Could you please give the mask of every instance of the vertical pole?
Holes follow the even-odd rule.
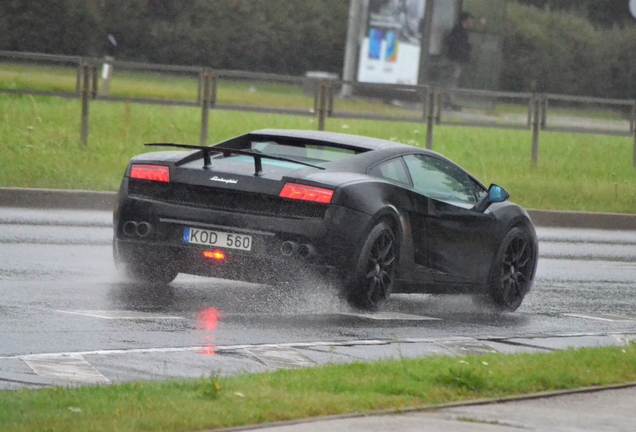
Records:
[[[313,88],[314,92],[314,110],[313,112],[317,115],[319,114],[320,104],[320,82],[316,80],[307,78],[308,79],[309,79]]]
[[[200,145],[205,147],[208,134],[209,113],[210,103],[210,87],[211,75],[210,70],[206,68],[203,74],[203,84],[202,107],[202,119],[201,124]]]
[[[429,87],[427,90],[427,106],[426,110],[427,122],[426,148],[430,150],[433,148],[433,132],[435,121],[435,90]]]
[[[325,127],[325,122],[327,110],[327,86],[328,84],[326,80],[321,80],[319,84],[318,103],[319,104],[318,111],[318,131],[324,131]]]
[[[634,101],[634,105],[632,107],[630,126],[630,132],[634,134],[634,141],[633,162],[633,167],[636,168],[636,101]]]
[[[209,72],[211,73],[210,84],[210,93],[209,97],[210,103],[210,108],[212,109],[215,107],[217,98],[218,82],[218,77],[216,71],[212,70]]]
[[[89,123],[89,109],[90,87],[90,78],[91,66],[88,64],[83,64],[83,78],[81,96],[81,128],[80,135],[81,141],[84,146],[87,146],[88,141]]]
[[[426,122],[428,119],[429,108],[428,106],[430,95],[430,87],[426,86],[419,86],[420,95],[420,99],[422,103],[422,121]]]
[[[434,7],[435,1],[426,1],[423,22],[421,27],[420,52],[419,74],[418,79],[418,84],[427,84],[429,80],[430,47],[433,24]]]
[[[435,116],[435,123],[439,125],[440,123],[441,125],[441,115],[443,103],[443,94],[442,90],[438,89],[436,89],[435,93],[436,97]]]
[[[91,95],[91,99],[96,99],[97,93],[98,93],[99,77],[96,66],[92,66],[91,69],[92,78]]]
[[[202,98],[203,90],[203,86],[205,70],[203,67],[199,73],[198,87],[197,90],[197,103],[200,104],[203,102],[203,96]]]
[[[533,108],[532,131],[532,142],[531,157],[532,167],[536,166],[538,159],[539,136],[541,119],[542,119],[541,108],[541,97],[535,94],[533,97]]]
[[[329,117],[333,116],[334,104],[334,89],[335,85],[333,80],[329,80],[328,82],[327,91],[327,111],[326,116]]]
[[[540,109],[541,114],[540,129],[543,130],[546,128],[547,117],[548,107],[548,99],[547,95],[543,94],[541,96],[541,111]]]
[[[84,59],[82,58],[78,64],[76,76],[76,94],[81,97],[81,86],[83,69]]]
[[[342,88],[341,93],[342,97],[348,97],[352,96],[353,91],[351,83],[355,78],[355,70],[357,62],[358,46],[358,40],[361,28],[362,10],[362,0],[350,0],[347,35],[345,50],[344,64],[342,78],[344,82]]]
[[[634,143],[633,160],[633,167],[636,168],[636,132],[634,135]]]

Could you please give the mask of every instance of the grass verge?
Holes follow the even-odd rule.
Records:
[[[595,348],[560,351],[548,354],[488,355],[460,357],[433,357],[325,366],[296,370],[280,370],[270,373],[223,377],[214,374],[195,380],[156,382],[138,382],[109,386],[11,391],[0,392],[0,423],[5,431],[43,431],[47,430],[84,431],[142,430],[165,431],[198,430],[385,409],[401,409],[417,406],[492,397],[502,397],[544,391],[631,382],[636,381],[636,343],[625,347]]]
[[[195,108],[98,102],[91,103],[89,146],[84,148],[79,141],[79,102],[75,100],[0,95],[0,143],[1,155],[0,186],[100,190],[116,190],[130,156],[147,151],[143,142],[175,142],[198,143],[201,111]],[[632,166],[633,139],[619,137],[550,133],[541,134],[539,164],[533,168],[530,163],[531,132],[439,126],[435,130],[434,149],[462,165],[486,184],[497,183],[511,191],[512,200],[528,208],[628,213],[636,213],[636,171]],[[317,129],[315,118],[212,110],[210,118],[210,132],[208,142],[212,143],[259,128]],[[378,137],[423,147],[427,130],[423,124],[353,120],[327,119],[327,130]]]

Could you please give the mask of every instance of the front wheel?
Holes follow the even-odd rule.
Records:
[[[536,252],[529,236],[522,228],[515,227],[505,236],[497,255],[491,271],[489,299],[497,310],[513,312],[520,306],[531,285],[536,257]]]
[[[397,246],[394,232],[386,222],[380,222],[370,232],[361,250],[360,256],[353,276],[348,285],[348,299],[355,306],[370,310],[378,310],[388,301],[394,285],[397,254]]]

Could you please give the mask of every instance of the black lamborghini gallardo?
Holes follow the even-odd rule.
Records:
[[[497,184],[487,188],[460,167],[437,153],[380,139],[325,132],[286,130],[259,130],[207,147],[165,143],[147,145],[178,148],[174,151],[153,152],[134,157],[127,166],[114,212],[114,253],[116,262],[138,281],[168,284],[180,273],[273,284],[289,279],[320,274],[336,281],[349,301],[362,308],[377,309],[387,302],[391,293],[465,293],[504,311],[515,311],[531,288],[537,266],[538,244],[534,228],[526,210],[507,201],[509,194]]]

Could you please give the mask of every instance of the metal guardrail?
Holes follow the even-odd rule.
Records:
[[[23,63],[73,68],[75,76],[75,91],[0,88],[0,94],[23,94],[81,99],[81,140],[87,146],[89,130],[89,110],[90,100],[193,107],[201,108],[201,127],[200,142],[203,146],[207,140],[210,110],[229,110],[316,117],[318,130],[324,130],[328,118],[417,123],[426,124],[426,147],[432,149],[435,126],[452,126],[528,130],[532,132],[531,161],[536,165],[539,154],[539,137],[541,131],[593,134],[634,137],[634,167],[636,167],[636,100],[612,99],[559,95],[442,88],[424,85],[402,85],[374,84],[229,70],[214,70],[206,67],[165,65],[46,54],[0,51],[0,63]],[[120,71],[142,72],[148,74],[174,75],[196,81],[196,90],[190,99],[167,99],[156,97],[111,95],[100,93],[100,78],[98,71],[105,63]],[[285,107],[252,103],[247,100],[237,103],[219,98],[219,87],[231,82],[262,83],[301,87],[306,96],[307,107]],[[337,96],[338,92],[344,93],[356,94],[354,99]],[[571,115],[563,115],[564,108],[573,110]],[[365,110],[364,103],[372,107]]]

